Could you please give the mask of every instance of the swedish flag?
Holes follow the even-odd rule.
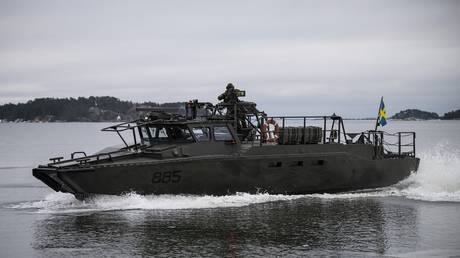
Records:
[[[378,119],[377,124],[381,126],[385,126],[387,123],[387,118],[386,114],[385,105],[382,96],[379,109]]]

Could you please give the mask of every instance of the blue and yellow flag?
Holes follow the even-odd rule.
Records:
[[[379,109],[378,120],[378,125],[383,126],[385,126],[387,123],[387,118],[386,114],[385,105],[382,96]]]

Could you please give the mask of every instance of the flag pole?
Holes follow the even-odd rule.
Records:
[[[377,117],[375,126],[375,130],[373,131],[377,131],[378,125],[379,124],[380,110],[381,103],[383,102],[383,97],[382,95],[381,100],[379,104]]]

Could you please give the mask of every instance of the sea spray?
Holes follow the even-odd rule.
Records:
[[[395,186],[399,189],[402,195],[412,199],[431,201],[460,201],[460,151],[445,143],[438,143],[435,147],[420,154],[419,156],[421,160],[419,170],[418,172],[413,174],[407,179]]]
[[[416,173],[411,174],[408,178],[392,186],[375,189],[370,189],[359,191],[334,194],[313,194],[308,196],[325,199],[347,199],[360,198],[383,197],[393,196],[426,201],[437,201],[460,202],[460,151],[447,143],[439,143],[432,148],[419,154],[418,157],[421,159],[419,169]]]

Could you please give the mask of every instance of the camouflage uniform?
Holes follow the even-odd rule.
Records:
[[[237,118],[237,131],[240,135],[242,132],[242,128],[246,128],[247,127],[246,118],[246,114],[245,114],[242,109],[241,111],[237,103],[241,101],[238,98],[238,91],[231,82],[226,86],[226,90],[225,92],[218,96],[218,100],[222,100],[224,104],[236,104]],[[235,107],[234,105],[231,105],[227,106],[227,116],[231,117],[233,120],[235,113]]]
[[[223,100],[224,104],[225,103],[233,104],[239,102],[237,91],[231,82],[226,87],[226,91],[220,95],[218,96],[218,100]]]

